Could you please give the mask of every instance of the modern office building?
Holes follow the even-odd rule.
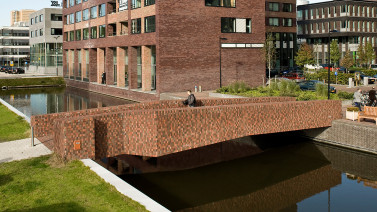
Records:
[[[337,39],[343,57],[348,49],[351,51],[355,59],[357,58],[357,50],[360,43],[371,43],[376,51],[377,25],[377,0],[360,1],[352,0],[334,1],[299,5],[297,9],[298,31],[298,38],[304,40],[313,47],[318,64],[324,63],[328,63],[328,44],[330,40]]]
[[[266,33],[272,33],[276,41],[276,50],[277,48],[275,69],[282,70],[294,67],[294,57],[297,51],[297,38],[296,15],[296,0],[275,0],[271,2],[266,2]]]
[[[27,23],[29,19],[30,14],[36,11],[34,10],[25,9],[23,10],[15,10],[11,11],[11,21],[10,26],[12,26],[16,23],[19,22],[23,22]]]
[[[234,81],[243,81],[252,86],[262,85],[265,75],[265,66],[261,61],[261,48],[265,40],[265,1],[235,0],[206,0],[184,1],[166,0],[162,1],[148,0],[85,0],[65,0],[63,12],[64,27],[63,58],[64,74],[68,85],[110,94],[137,99],[147,99],[152,96],[157,98],[160,93],[183,91],[201,86],[203,90],[212,90],[228,84]],[[106,72],[106,85],[102,84],[102,75]]]
[[[10,27],[0,27],[0,66],[9,66],[13,65],[13,67],[22,67],[26,66],[29,61],[30,48],[29,43],[29,27],[25,26],[25,23],[20,22],[14,26]]]
[[[30,16],[30,62],[29,73],[34,73],[50,75],[58,75],[63,76],[62,59],[63,28],[62,15],[62,9],[54,8],[46,8],[33,13]]]

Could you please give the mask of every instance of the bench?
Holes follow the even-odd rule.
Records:
[[[359,123],[362,118],[373,119],[376,121],[376,126],[377,124],[377,107],[374,107],[364,106],[364,111],[360,112],[359,113],[358,117],[358,121]]]

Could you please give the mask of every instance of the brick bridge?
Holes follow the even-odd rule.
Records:
[[[198,100],[198,107],[192,108],[187,107],[177,100],[158,101],[63,113],[31,116],[31,125],[34,129],[34,136],[56,153],[67,159],[76,159],[89,158],[96,159],[126,154],[153,157],[157,157],[251,135],[266,134],[326,127],[331,126],[332,121],[341,118],[341,101],[295,101],[295,98],[287,97],[266,97],[262,98],[216,99]]]

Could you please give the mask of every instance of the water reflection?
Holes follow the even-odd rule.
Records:
[[[72,111],[103,107],[120,105],[133,103],[135,102],[103,95],[69,87],[65,88],[23,89],[5,90],[0,91],[0,98],[1,98],[16,108],[27,116],[46,114]]]
[[[161,204],[173,211],[375,211],[377,207],[376,199],[377,195],[376,185],[377,177],[377,160],[376,156],[329,146],[305,142],[277,146],[265,144],[277,142],[284,143],[280,135],[272,136],[257,136],[246,138],[236,141],[230,141],[201,148],[158,158],[147,158],[125,155],[103,161],[110,170],[116,173],[128,182]],[[259,144],[263,139],[264,145]]]

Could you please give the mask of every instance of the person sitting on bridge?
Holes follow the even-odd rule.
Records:
[[[375,87],[371,87],[373,88],[369,91],[369,106],[375,107],[376,106],[377,106],[376,92]]]
[[[191,90],[188,90],[187,93],[189,95],[187,99],[184,101],[183,102],[184,105],[188,105],[190,107],[195,107],[196,99],[194,95],[194,94],[191,93]]]

